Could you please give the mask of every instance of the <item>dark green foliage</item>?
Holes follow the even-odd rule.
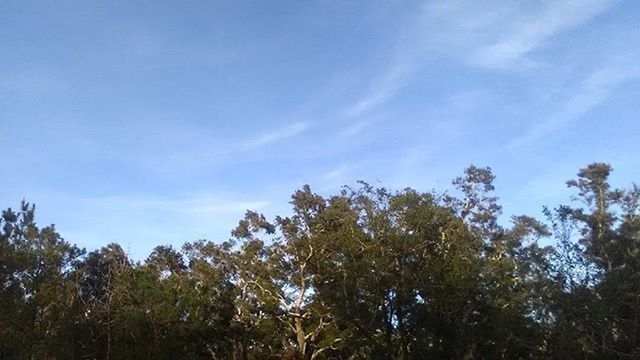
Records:
[[[60,358],[73,348],[68,339],[74,331],[74,319],[76,312],[73,302],[75,288],[72,274],[78,258],[82,255],[83,251],[63,240],[52,225],[40,229],[34,222],[35,207],[23,201],[18,212],[8,209],[2,212],[0,235],[0,358],[26,358],[27,354],[36,358]]]
[[[144,262],[133,262],[119,245],[112,244],[87,254],[62,239],[52,226],[40,228],[34,222],[34,207],[24,202],[19,211],[5,210],[0,221],[0,359],[546,359],[640,359],[640,190],[635,185],[628,191],[613,189],[607,181],[612,168],[606,164],[593,164],[579,171],[577,179],[569,181],[583,207],[561,206],[545,210],[545,223],[528,216],[513,216],[509,225],[500,221],[502,209],[493,193],[494,176],[489,168],[470,167],[454,183],[457,194],[420,193],[411,189],[396,192],[362,183],[325,199],[306,186],[291,195],[292,214],[271,219],[250,210],[232,232],[233,240],[217,244],[203,240],[185,244],[181,249],[158,245]],[[551,239],[557,240],[555,246],[540,246]]]

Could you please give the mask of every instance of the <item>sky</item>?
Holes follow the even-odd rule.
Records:
[[[304,184],[327,196],[358,180],[397,189],[452,191],[451,181],[469,165],[490,166],[497,177],[495,184],[506,214],[540,215],[542,207],[566,203],[573,192],[564,185],[583,166],[596,161],[613,165],[612,184],[623,187],[640,178],[640,2],[619,0],[487,1],[93,1],[39,1],[3,0],[0,9],[0,208],[18,207],[22,198],[36,204],[39,225],[54,224],[65,239],[91,250],[117,241],[134,257],[143,260],[155,245],[199,240],[225,241],[247,208],[270,215],[288,214],[290,195]]]

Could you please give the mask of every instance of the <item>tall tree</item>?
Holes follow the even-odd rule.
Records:
[[[0,355],[8,359],[27,353],[36,358],[62,358],[70,349],[67,339],[73,332],[73,314],[74,284],[70,277],[73,268],[83,251],[63,240],[52,225],[40,229],[35,223],[35,206],[23,201],[18,211],[14,211],[10,208],[2,212],[0,235]]]

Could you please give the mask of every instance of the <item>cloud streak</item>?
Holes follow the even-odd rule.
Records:
[[[414,71],[415,64],[412,58],[405,60],[399,60],[378,77],[374,81],[369,90],[366,94],[347,107],[345,113],[345,117],[350,118],[358,117],[383,104],[391,98],[405,85],[407,77]]]
[[[627,61],[619,62],[605,66],[592,73],[581,83],[579,87],[568,100],[561,109],[545,121],[540,122],[531,128],[524,134],[518,137],[509,143],[508,147],[513,148],[525,145],[533,142],[553,133],[560,131],[572,123],[576,122],[584,115],[605,101],[611,93],[619,86],[627,82],[640,78],[640,66],[631,59],[631,63]]]
[[[517,65],[526,65],[530,63],[526,56],[543,45],[552,37],[560,33],[582,25],[611,7],[613,1],[589,0],[577,1],[551,1],[547,7],[525,18],[519,23],[505,36],[479,49],[472,58],[474,63],[482,67],[491,68],[500,68]]]
[[[261,200],[251,201],[229,200],[213,197],[209,195],[194,195],[181,198],[152,196],[114,196],[78,199],[78,203],[92,206],[97,208],[108,209],[119,208],[131,212],[151,210],[171,213],[207,215],[212,214],[233,214],[244,211],[248,209],[256,210],[263,209],[269,206],[269,202]]]
[[[530,68],[535,62],[528,56],[548,43],[551,39],[567,31],[584,25],[613,6],[615,0],[558,0],[542,2],[509,2],[503,1],[483,2],[464,0],[447,2],[434,2],[425,6],[423,26],[422,32],[427,34],[426,45],[429,52],[462,62],[473,67],[490,70],[520,70]]]
[[[312,121],[302,121],[293,123],[277,129],[266,132],[244,142],[241,147],[244,151],[251,150],[277,142],[283,140],[294,137],[308,130],[312,125]]]
[[[189,193],[180,195],[128,194],[105,196],[82,196],[69,193],[53,192],[30,196],[38,205],[39,220],[44,223],[56,222],[58,229],[69,241],[93,248],[105,245],[110,242],[117,242],[131,249],[135,258],[140,259],[148,254],[152,246],[162,243],[172,244],[178,246],[185,241],[192,241],[202,238],[218,241],[228,239],[229,232],[246,210],[265,211],[270,210],[271,202],[264,199],[247,199],[246,195],[203,193]],[[55,204],[66,204],[63,208],[55,207]]]
[[[533,62],[527,56],[544,45],[554,36],[584,24],[609,9],[614,2],[609,0],[560,0],[548,2],[546,6],[531,13],[531,9],[524,3],[517,2],[511,3],[499,2],[489,3],[463,0],[443,3],[439,2],[431,2],[421,8],[401,32],[390,56],[389,65],[373,78],[367,90],[362,96],[346,107],[344,118],[357,118],[386,103],[405,87],[411,77],[423,67],[426,59],[432,59],[439,55],[444,55],[471,66],[489,70],[504,69],[527,69]]]

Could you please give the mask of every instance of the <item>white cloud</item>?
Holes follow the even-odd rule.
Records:
[[[338,136],[342,139],[348,139],[360,134],[368,127],[370,126],[372,121],[360,121],[353,124],[352,124],[339,133]]]
[[[257,148],[282,140],[294,137],[308,130],[312,125],[312,121],[301,121],[273,130],[267,132],[259,135],[245,142],[241,146],[243,150],[249,150]]]
[[[572,123],[577,121],[585,114],[599,105],[607,99],[611,92],[624,83],[630,81],[640,78],[640,66],[633,60],[619,61],[601,68],[587,76],[578,89],[573,91],[571,96],[561,109],[546,120],[539,122],[522,135],[513,140],[508,146],[512,148],[524,145],[537,140],[545,136],[561,130]]]
[[[535,62],[527,56],[549,43],[555,36],[585,24],[611,7],[615,0],[561,0],[530,2],[512,1],[477,1],[463,0],[446,2],[432,2],[425,6],[423,26],[422,31],[425,35],[427,51],[432,54],[440,54],[475,67],[490,69],[502,69],[519,70],[528,68]]]
[[[267,211],[271,210],[271,202],[264,199],[247,199],[246,196],[229,194],[196,193],[166,196],[143,194],[138,195],[128,194],[108,196],[84,196],[72,194],[42,192],[37,194],[32,193],[30,197],[37,205],[38,217],[40,224],[48,224],[55,221],[58,231],[70,242],[87,246],[91,250],[111,242],[117,242],[130,249],[135,259],[141,259],[148,255],[153,246],[160,244],[170,244],[179,246],[185,242],[204,238],[214,241],[228,240],[231,229],[242,217],[246,210]],[[65,204],[61,208],[58,204]]]
[[[343,164],[331,170],[322,176],[323,179],[329,181],[343,181],[341,180],[349,168],[347,165]]]
[[[355,102],[347,107],[344,115],[348,118],[352,118],[357,117],[383,104],[396,94],[405,84],[407,76],[411,74],[414,70],[413,59],[403,59],[397,61],[381,75],[373,81],[369,91],[363,96]]]
[[[80,199],[80,202],[93,207],[103,209],[126,209],[131,212],[142,211],[151,209],[158,211],[170,213],[191,214],[197,214],[204,215],[218,213],[235,213],[242,212],[248,209],[255,210],[259,210],[267,207],[270,203],[261,200],[253,201],[229,200],[207,195],[192,195],[181,198],[171,198],[155,196],[130,196],[117,196],[103,197]]]
[[[584,24],[610,7],[612,1],[595,0],[565,1],[551,1],[547,7],[526,15],[505,36],[478,49],[472,57],[472,62],[480,66],[490,68],[499,68],[512,65],[525,65],[530,64],[530,60],[526,59],[526,55],[545,44],[550,38],[559,33]]]
[[[432,59],[439,55],[476,67],[491,69],[507,68],[518,69],[528,68],[534,62],[526,56],[538,49],[559,33],[582,25],[608,9],[614,1],[607,0],[557,0],[545,2],[541,8],[538,3],[533,5],[523,2],[510,2],[500,1],[492,2],[461,0],[462,1],[429,2],[408,19],[403,19],[407,24],[397,37],[397,42],[389,53],[389,65],[373,78],[367,91],[359,98],[347,107],[343,114],[347,118],[356,118],[380,106],[392,98],[409,82],[412,75],[419,71],[427,59]]]
[[[188,202],[183,205],[192,206],[181,209],[182,212],[191,212],[200,214],[229,213],[243,212],[246,210],[259,210],[268,207],[269,202],[265,201],[233,201],[229,202],[224,202],[220,203],[216,202],[204,203],[190,203]]]

